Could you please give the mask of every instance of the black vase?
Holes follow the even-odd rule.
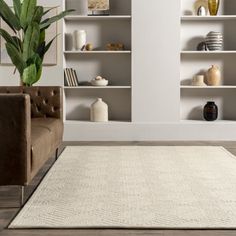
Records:
[[[204,119],[207,121],[213,121],[217,120],[218,116],[218,108],[216,104],[215,103],[215,102],[210,101],[209,103],[208,101],[204,108]]]

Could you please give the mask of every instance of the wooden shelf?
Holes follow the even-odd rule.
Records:
[[[181,86],[181,89],[236,89],[236,86]]]
[[[65,89],[131,89],[131,86],[80,86],[74,87],[64,86]]]
[[[131,15],[117,15],[101,16],[90,16],[74,15],[69,15],[71,16],[67,16],[63,19],[65,19],[65,21],[72,21],[85,20],[85,21],[89,20],[93,21],[94,20],[124,20],[131,19]]]
[[[183,16],[181,17],[181,21],[217,21],[232,20],[236,20],[236,15],[223,15],[219,16]]]
[[[131,54],[131,51],[130,50],[120,51],[110,51],[103,50],[99,51],[64,51],[64,54]]]

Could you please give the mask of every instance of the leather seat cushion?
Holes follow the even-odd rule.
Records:
[[[62,139],[63,131],[63,125],[61,120],[60,119],[50,118],[32,118],[31,121],[31,169],[32,175],[34,175],[43,165],[53,153],[60,144]]]

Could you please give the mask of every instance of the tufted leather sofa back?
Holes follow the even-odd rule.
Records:
[[[62,88],[60,87],[40,87],[25,87],[19,86],[13,87],[1,86],[0,89],[0,94],[7,93],[15,94],[19,93],[28,94],[30,95],[31,103],[31,117],[34,118],[40,118],[44,117],[46,118],[48,117],[62,119],[63,107]]]

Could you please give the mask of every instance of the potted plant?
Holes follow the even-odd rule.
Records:
[[[0,28],[0,35],[5,39],[6,43],[6,49],[9,56],[16,69],[19,73],[21,79],[21,83],[25,86],[31,86],[37,82],[41,77],[42,71],[42,67],[44,57],[47,52],[57,36],[57,34],[50,42],[46,43],[45,38],[45,34],[46,30],[52,24],[63,18],[73,10],[69,10],[61,12],[61,13],[50,18],[42,19],[52,8],[46,11],[44,10],[43,6],[37,6],[37,0],[13,0],[13,11],[7,4],[4,0],[0,0],[0,16],[5,23],[14,31],[14,35],[10,35],[6,30]]]

